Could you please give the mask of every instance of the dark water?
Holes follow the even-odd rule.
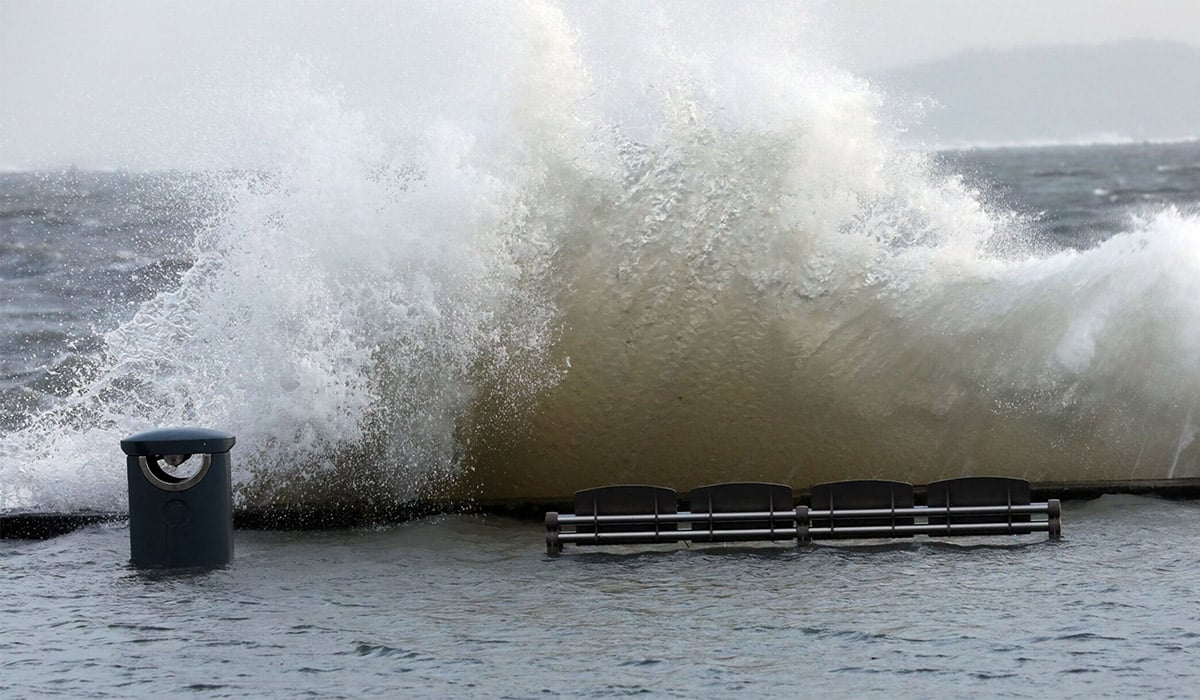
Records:
[[[0,430],[16,429],[37,412],[46,409],[84,381],[102,346],[101,335],[135,311],[137,305],[162,290],[170,288],[177,275],[191,265],[189,254],[195,230],[217,209],[200,177],[180,174],[138,174],[99,172],[58,172],[54,173],[0,173],[0,329]]]
[[[1117,233],[1130,229],[1130,215],[1145,214],[1167,204],[1195,209],[1200,193],[1200,143],[1074,147],[1011,148],[946,152],[940,156],[953,169],[987,194],[989,199],[1033,218],[1035,232],[1048,246],[1085,249]]]
[[[500,518],[447,517],[383,529],[324,533],[238,532],[236,560],[228,569],[198,574],[142,574],[127,567],[128,533],[121,525],[97,527],[45,542],[0,542],[0,626],[0,691],[5,697],[199,695],[203,696],[436,697],[790,696],[1189,697],[1200,679],[1200,552],[1194,532],[1200,505],[1133,497],[1106,497],[1065,507],[1063,542],[1051,543],[1038,536],[947,544],[922,540],[881,546],[733,547],[593,551],[568,548],[561,558],[545,557],[541,526]]]
[[[171,695],[360,697],[372,695],[438,697],[811,695],[866,696],[1192,696],[1200,675],[1200,547],[1194,533],[1200,505],[1108,496],[1091,503],[1067,503],[1061,544],[1034,537],[1014,544],[917,542],[878,547],[736,548],[579,552],[546,559],[539,525],[500,518],[445,517],[385,529],[320,533],[238,532],[235,563],[211,573],[146,574],[128,568],[128,531],[121,525],[99,526],[46,542],[0,541],[0,693],[6,697]],[[226,203],[211,180],[192,175],[104,173],[7,174],[0,175],[0,433],[16,431],[81,387],[105,364],[103,338],[193,265],[194,240]],[[1173,205],[1193,214],[1200,199],[1200,143],[955,152],[938,156],[993,208],[1018,212],[1046,250],[1092,249],[1118,232],[1135,230],[1129,219]],[[63,429],[87,430],[64,417]],[[0,474],[23,474],[19,463]]]

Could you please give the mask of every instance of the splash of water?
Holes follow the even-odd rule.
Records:
[[[920,481],[967,472],[1011,473],[1038,480],[1115,479],[1195,475],[1200,453],[1180,439],[1200,391],[1200,217],[1173,209],[1153,214],[1091,251],[1039,254],[1027,247],[1020,219],[992,208],[928,157],[897,148],[870,86],[793,50],[790,32],[751,51],[632,37],[634,53],[611,52],[612,34],[584,34],[555,6],[531,1],[514,7],[496,41],[504,70],[481,112],[399,115],[392,121],[353,108],[300,67],[285,72],[252,110],[278,139],[265,168],[217,178],[226,204],[195,241],[193,268],[105,337],[105,355],[71,398],[0,441],[0,505],[119,508],[125,491],[116,442],[129,432],[161,425],[199,424],[237,432],[238,493],[243,502],[348,501],[386,503],[443,491],[525,501],[603,482],[648,481],[686,488],[709,481],[763,478],[801,485],[835,477],[882,476]],[[663,10],[639,31],[681,37],[678,18]],[[641,79],[604,71],[634,54]]]
[[[484,492],[503,498],[564,494],[589,483],[654,481],[682,488],[734,478],[777,480],[798,484],[853,477],[901,478],[919,482],[968,473],[1008,473],[1046,482],[1192,476],[1199,456],[1179,439],[1178,426],[1200,387],[1197,250],[1200,218],[1171,209],[1156,214],[1091,251],[1037,255],[1025,244],[1020,220],[987,209],[956,178],[940,174],[926,158],[892,148],[862,106],[827,121],[822,93],[798,112],[807,117],[773,130],[730,131],[710,126],[693,108],[656,147],[627,155],[622,183],[578,183],[588,191],[571,201],[604,203],[600,222],[587,210],[567,215],[586,234],[560,260],[556,302],[568,321],[557,350],[573,360],[572,371],[544,396],[527,441],[480,457],[503,476],[486,482]]]

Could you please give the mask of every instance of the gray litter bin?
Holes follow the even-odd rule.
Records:
[[[232,489],[229,452],[235,443],[235,437],[225,432],[195,428],[156,429],[128,437],[119,443],[127,458],[131,562],[137,567],[218,567],[229,563],[233,556]]]

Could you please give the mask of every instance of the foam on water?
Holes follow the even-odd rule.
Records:
[[[1023,221],[992,206],[925,156],[898,148],[881,99],[868,85],[796,50],[797,23],[752,42],[720,42],[671,5],[617,33],[612,18],[530,2],[499,8],[482,44],[478,22],[437,24],[480,74],[468,85],[433,85],[425,101],[396,113],[323,85],[302,60],[276,75],[247,109],[261,167],[212,175],[224,205],[194,243],[193,268],[105,336],[103,355],[69,398],[0,441],[0,507],[120,508],[125,489],[119,438],[146,427],[193,424],[230,430],[238,435],[235,464],[242,502],[341,500],[388,502],[437,493],[467,476],[467,491],[488,497],[530,498],[609,481],[653,481],[685,488],[708,481],[770,477],[802,485],[829,478],[884,475],[921,481],[966,472],[1006,472],[1043,480],[1197,476],[1196,415],[1200,391],[1200,219],[1195,212],[1152,211],[1095,249],[1048,254],[1027,246]]]

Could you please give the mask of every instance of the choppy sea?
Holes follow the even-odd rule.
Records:
[[[235,562],[212,572],[144,572],[128,566],[128,530],[122,523],[99,524],[47,541],[0,540],[0,693],[7,697],[255,696],[406,697],[825,696],[1191,697],[1200,669],[1200,505],[1139,497],[1107,496],[1094,501],[1065,503],[1064,539],[1054,544],[1038,536],[944,543],[927,540],[862,546],[736,546],[582,550],[546,557],[540,524],[494,516],[442,516],[385,527],[327,532],[237,532]],[[120,326],[195,265],[195,238],[223,203],[197,177],[175,173],[63,172],[0,174],[0,430],[19,435],[103,370],[105,334]],[[946,152],[936,157],[979,192],[1022,216],[1047,255],[1092,249],[1130,229],[1132,218],[1171,207],[1194,212],[1200,197],[1200,143]],[[62,417],[61,430],[84,430]]]
[[[951,475],[1001,473],[1041,482],[1200,478],[1200,141],[926,152],[908,147],[889,115],[914,110],[828,63],[800,33],[800,17],[764,4],[739,27],[721,7],[533,3],[402,5],[352,17],[363,70],[337,71],[324,27],[287,24],[314,56],[265,60],[267,37],[248,38],[263,59],[175,76],[170,108],[110,99],[128,113],[95,120],[97,153],[45,153],[46,162],[169,164],[180,170],[0,171],[0,511],[121,511],[127,504],[121,437],[156,427],[190,425],[234,432],[234,497],[239,507],[329,504],[378,513],[426,496],[530,501],[604,483],[647,482],[686,488],[720,480],[785,480],[795,488],[842,477],[904,478],[918,484]],[[130,567],[128,526],[112,521],[39,542],[0,537],[0,697],[879,697],[1195,697],[1200,679],[1200,503],[1114,495],[1064,503],[1063,536],[825,545],[622,547],[547,557],[540,522],[462,514],[335,531],[236,531],[234,562],[214,571],[142,571]],[[226,49],[193,41],[196,56]],[[138,65],[97,57],[97,68]]]
[[[998,540],[826,546],[725,546],[639,550],[620,546],[603,552],[570,548],[556,559],[544,554],[541,525],[497,517],[446,516],[383,528],[327,532],[237,532],[234,564],[212,572],[143,572],[128,567],[128,530],[119,524],[93,526],[47,542],[0,541],[0,620],[0,692],[6,697],[142,697],[156,695],[215,697],[581,697],[814,696],[1191,697],[1197,680],[1200,649],[1200,551],[1195,534],[1198,505],[1129,496],[1106,496],[1092,502],[1067,502],[1062,542],[1032,536]]]

